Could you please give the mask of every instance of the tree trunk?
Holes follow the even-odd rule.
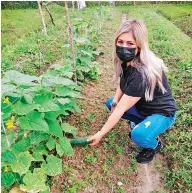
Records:
[[[71,50],[73,63],[74,72],[73,79],[75,82],[76,84],[77,82],[76,67],[75,51],[74,49],[73,42],[73,38],[71,26],[69,17],[68,8],[68,4],[66,0],[65,2],[66,17],[67,23],[67,29],[69,30],[67,30],[69,34],[69,41],[71,46]]]
[[[47,32],[45,23],[42,10],[40,1],[37,1],[40,13],[42,23],[43,27],[43,31],[45,34],[46,36],[47,34]]]

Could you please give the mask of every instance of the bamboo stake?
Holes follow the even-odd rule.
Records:
[[[68,4],[66,0],[65,3],[66,16],[67,22],[67,29],[69,30],[67,30],[69,34],[69,38],[68,40],[71,46],[71,50],[73,62],[73,67],[74,71],[73,78],[74,82],[77,83],[76,66],[75,53],[73,42],[73,37],[72,32],[71,25],[69,17],[68,8]]]
[[[45,34],[46,36],[47,34],[47,32],[45,23],[42,10],[40,1],[37,1],[40,13],[42,25],[43,25],[43,31]]]

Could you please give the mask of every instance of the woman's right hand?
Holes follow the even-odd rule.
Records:
[[[99,143],[103,136],[104,135],[100,132],[102,131],[98,131],[95,135],[89,137],[88,140],[88,141],[92,141],[93,142],[90,144],[88,145],[93,146]]]

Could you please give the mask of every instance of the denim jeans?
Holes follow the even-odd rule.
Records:
[[[160,114],[153,114],[149,116],[145,117],[139,114],[136,109],[135,106],[133,106],[123,114],[122,118],[134,122],[136,125],[131,132],[131,138],[135,144],[141,147],[146,148],[152,148],[153,150],[158,145],[157,136],[162,133],[170,127],[175,122],[176,116],[176,112],[173,117],[167,117]],[[108,110],[111,110],[111,105],[109,104],[113,101],[113,97],[112,97],[107,100],[105,104]]]

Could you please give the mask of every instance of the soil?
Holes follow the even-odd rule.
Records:
[[[155,159],[150,164],[137,164],[134,158],[139,149],[136,145],[132,143],[128,137],[128,134],[130,130],[128,122],[125,120],[120,120],[113,130],[106,135],[99,144],[93,147],[75,147],[73,156],[69,157],[65,156],[63,157],[64,173],[52,179],[52,185],[51,189],[53,193],[67,192],[90,193],[113,193],[117,192],[136,193],[162,192],[166,192],[162,184],[164,176],[159,170],[166,167],[166,162],[161,154],[156,155]],[[105,54],[100,56],[97,61],[100,63],[100,75],[98,81],[90,81],[83,87],[82,92],[83,98],[78,101],[82,111],[82,113],[75,113],[68,117],[66,121],[77,128],[77,136],[80,137],[93,135],[102,128],[109,115],[105,107],[105,101],[114,95],[118,82],[114,86],[110,82],[114,71],[112,59],[113,41],[116,31],[121,20],[121,13],[115,12],[112,20],[107,21],[102,33],[102,41],[98,48],[99,52],[104,50]]]

